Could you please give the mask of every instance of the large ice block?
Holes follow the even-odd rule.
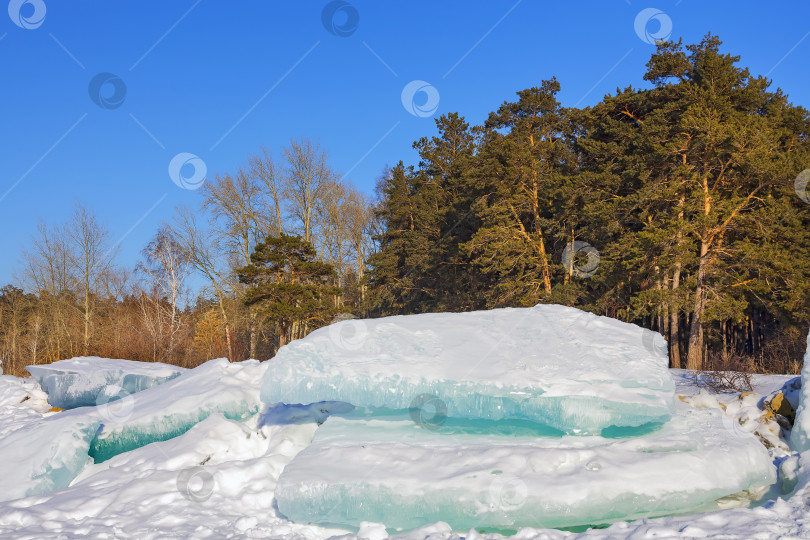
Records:
[[[48,400],[51,405],[63,409],[70,409],[83,406],[95,405],[99,402],[105,403],[122,395],[132,394],[152,387],[172,379],[187,370],[180,367],[157,362],[151,363],[93,357],[78,357],[55,362],[51,364],[31,365],[26,368],[49,396]],[[115,391],[109,392],[112,387]]]
[[[312,443],[284,469],[274,493],[280,513],[295,522],[357,528],[363,521],[383,523],[391,530],[411,529],[439,521],[448,522],[456,531],[479,530],[513,531],[521,527],[573,527],[660,515],[709,510],[750,501],[744,497],[727,497],[747,490],[760,494],[775,480],[775,469],[765,447],[752,434],[736,429],[719,410],[690,410],[680,411],[671,421],[632,438],[612,438],[567,435],[556,437],[530,432],[527,425],[516,428],[513,434],[486,435],[476,421],[451,421],[436,431],[425,429],[405,416],[398,419],[330,417],[317,431]]]
[[[792,450],[799,452],[804,452],[810,449],[810,334],[808,334],[807,341],[807,347],[804,358],[803,368],[801,374],[801,390],[799,396],[799,402],[793,427],[790,436],[790,445]]]
[[[259,390],[265,366],[254,360],[232,363],[223,358],[210,361],[158,386],[97,406],[76,409],[59,414],[95,418],[101,422],[102,429],[90,445],[90,455],[99,463],[121,453],[158,441],[166,440],[183,434],[196,424],[214,413],[220,413],[229,419],[241,421],[257,413],[260,407]]]
[[[426,396],[430,396],[448,417],[499,419],[508,418],[532,420],[573,433],[597,433],[610,426],[633,426],[666,421],[673,412],[674,384],[667,367],[666,343],[659,334],[616,320],[557,305],[539,305],[533,308],[508,309],[450,314],[427,314],[344,321],[318,330],[281,348],[269,364],[262,388],[262,400],[268,403],[306,404],[323,401],[343,401],[362,407],[419,408]]]
[[[89,418],[75,418],[52,416],[18,429],[0,439],[0,500],[10,500],[27,496],[40,494],[66,487],[90,460],[88,453],[89,446],[99,427],[99,422]]]

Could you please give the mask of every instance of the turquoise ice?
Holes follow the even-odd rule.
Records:
[[[528,420],[575,434],[599,434],[603,429],[666,422],[673,412],[674,384],[667,367],[666,343],[659,334],[616,320],[557,305],[539,305],[533,308],[508,309],[452,314],[427,314],[344,321],[318,330],[283,347],[269,363],[260,395],[266,403],[307,404],[324,401],[343,401],[359,407],[418,408],[425,396],[431,396],[447,417]]]
[[[282,473],[274,493],[280,513],[295,522],[357,529],[362,522],[384,523],[390,531],[412,529],[439,521],[447,522],[454,530],[513,531],[525,526],[557,528],[599,524],[639,518],[718,509],[722,506],[746,503],[775,481],[775,469],[766,449],[753,435],[732,429],[720,410],[701,410],[685,408],[667,423],[626,438],[565,435],[517,421],[497,423],[501,430],[492,434],[485,421],[448,419],[439,429],[427,429],[407,416],[330,417],[317,431],[311,445],[298,454]]]
[[[88,453],[91,441],[95,436],[99,427],[98,421],[88,417],[75,418],[57,416],[46,417],[40,421],[18,429],[3,437],[0,441],[0,500],[8,500],[46,493],[53,490],[67,487],[90,460]]]
[[[212,414],[219,413],[231,420],[242,421],[259,412],[261,404],[259,397],[259,385],[265,366],[254,360],[231,364],[224,358],[210,361],[196,368],[185,371],[179,376],[160,385],[93,407],[83,407],[59,414],[79,418],[92,418],[101,424],[101,428],[90,444],[89,453],[97,464],[117,455],[154,442],[170,439],[181,435]]]
[[[810,409],[810,377],[810,333],[807,338],[807,345],[801,377],[802,382],[799,403],[794,424],[790,436],[790,445],[792,450],[799,452],[804,452],[810,449]]]

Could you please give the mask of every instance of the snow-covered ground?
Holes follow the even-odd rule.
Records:
[[[33,380],[0,375],[0,496],[0,523],[0,538],[305,538],[318,540],[332,537],[421,539],[502,538],[498,533],[463,529],[454,531],[438,517],[436,523],[399,533],[378,523],[361,523],[359,528],[316,526],[290,522],[282,516],[275,495],[277,485],[298,486],[320,470],[338,475],[363,473],[357,451],[378,460],[388,459],[386,475],[395,479],[414,473],[424,485],[462,478],[463,464],[445,455],[446,468],[421,467],[398,445],[368,447],[403,437],[387,428],[375,431],[376,419],[364,419],[365,410],[327,402],[306,406],[264,406],[258,414],[251,414],[269,363],[250,362],[227,364],[220,360],[202,366],[166,383],[131,395],[116,411],[103,410],[113,404],[51,412],[47,397]],[[517,530],[514,539],[704,538],[810,538],[810,452],[792,453],[775,417],[763,413],[764,404],[794,376],[755,376],[753,394],[711,393],[698,387],[691,372],[674,369],[675,415],[671,425],[648,439],[617,439],[617,448],[595,449],[588,446],[605,439],[566,435],[544,440],[541,461],[526,459],[531,445],[512,427],[499,436],[516,437],[511,445],[499,444],[476,455],[497,461],[501,478],[513,468],[517,482],[501,481],[506,508],[527,504],[521,486],[540,491],[541,465],[554,470],[551,490],[565,498],[566,481],[585,483],[585,475],[607,473],[620,465],[618,453],[655,442],[659,451],[667,447],[664,475],[647,480],[677,484],[677,469],[685,466],[681,482],[717,484],[751,464],[721,463],[716,456],[701,456],[699,444],[720,444],[722,457],[755,441],[762,446],[749,459],[761,452],[779,469],[779,478],[759,501],[749,505],[745,494],[722,498],[715,511],[632,521],[578,532],[539,528],[543,520]],[[40,456],[55,448],[40,434],[36,449],[26,446],[27,437],[57,422],[113,421],[113,426],[146,425],[164,409],[168,415],[191,408],[207,411],[183,433],[164,441],[165,433],[97,464],[87,457],[68,485],[50,490],[40,482],[53,477],[53,470],[30,471],[30,462],[49,463]],[[406,420],[398,425],[427,448],[448,447],[440,429],[415,430]],[[454,444],[465,439],[481,442],[481,426],[446,422]],[[227,418],[208,404],[235,402],[250,415]],[[639,486],[646,478],[612,478],[615,488]],[[566,476],[564,465],[577,461],[587,466]],[[706,419],[678,430],[679,418]],[[639,471],[645,471],[647,452],[638,456]],[[429,462],[436,454],[428,451],[414,459]],[[471,498],[481,485],[470,479]],[[785,395],[796,407],[798,391]],[[300,452],[300,462],[285,469]],[[75,447],[82,437],[70,435]],[[345,418],[329,417],[329,413],[341,413]],[[577,449],[563,448],[573,440]]]

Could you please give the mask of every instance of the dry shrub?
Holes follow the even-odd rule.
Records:
[[[695,386],[709,390],[715,393],[738,392],[749,392],[753,390],[752,382],[750,373],[739,371],[696,371],[694,375],[694,382]]]
[[[753,390],[751,374],[758,369],[752,357],[733,354],[726,355],[718,354],[709,354],[706,362],[705,369],[696,371],[694,375],[694,383],[697,387],[707,389],[716,393],[731,392],[748,392]]]

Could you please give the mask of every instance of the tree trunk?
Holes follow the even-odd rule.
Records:
[[[84,310],[84,335],[83,344],[84,356],[89,356],[89,347],[90,325],[90,307],[89,292],[88,290],[85,291]]]
[[[251,359],[257,359],[257,351],[258,337],[256,316],[256,312],[251,312],[250,316],[249,329],[249,355]]]
[[[670,339],[669,347],[671,368],[681,369],[680,330],[680,312],[676,309],[672,309],[670,313],[669,335]],[[675,292],[679,287],[681,268],[681,263],[676,263],[673,275],[671,288]]]
[[[232,362],[234,361],[233,348],[230,325],[228,321],[226,311],[222,302],[221,295],[218,303],[220,308],[225,330],[226,337],[226,341],[228,352],[228,360]]]
[[[697,284],[695,292],[695,298],[689,337],[687,363],[687,369],[694,370],[700,370],[703,366],[704,340],[703,325],[703,316],[705,308],[706,298],[706,292],[705,285],[708,247],[708,243],[705,240],[701,242],[701,253],[697,276]]]
[[[712,239],[705,231],[701,236],[701,244],[694,306],[690,328],[687,363],[687,368],[693,370],[699,370],[703,368],[704,346],[703,314],[705,310],[706,300],[706,280],[709,261],[708,253]],[[704,216],[709,216],[712,207],[708,181],[707,167],[704,163],[704,172],[702,180],[703,202],[703,208]]]
[[[682,368],[681,355],[680,326],[680,308],[670,310],[670,358],[671,368]],[[674,297],[680,285],[680,279],[682,268],[681,262],[675,262],[671,288]],[[678,203],[678,220],[681,224],[684,217],[685,193],[681,192]],[[682,227],[679,227],[676,237],[676,258],[680,255],[679,251],[683,241],[683,236]]]

